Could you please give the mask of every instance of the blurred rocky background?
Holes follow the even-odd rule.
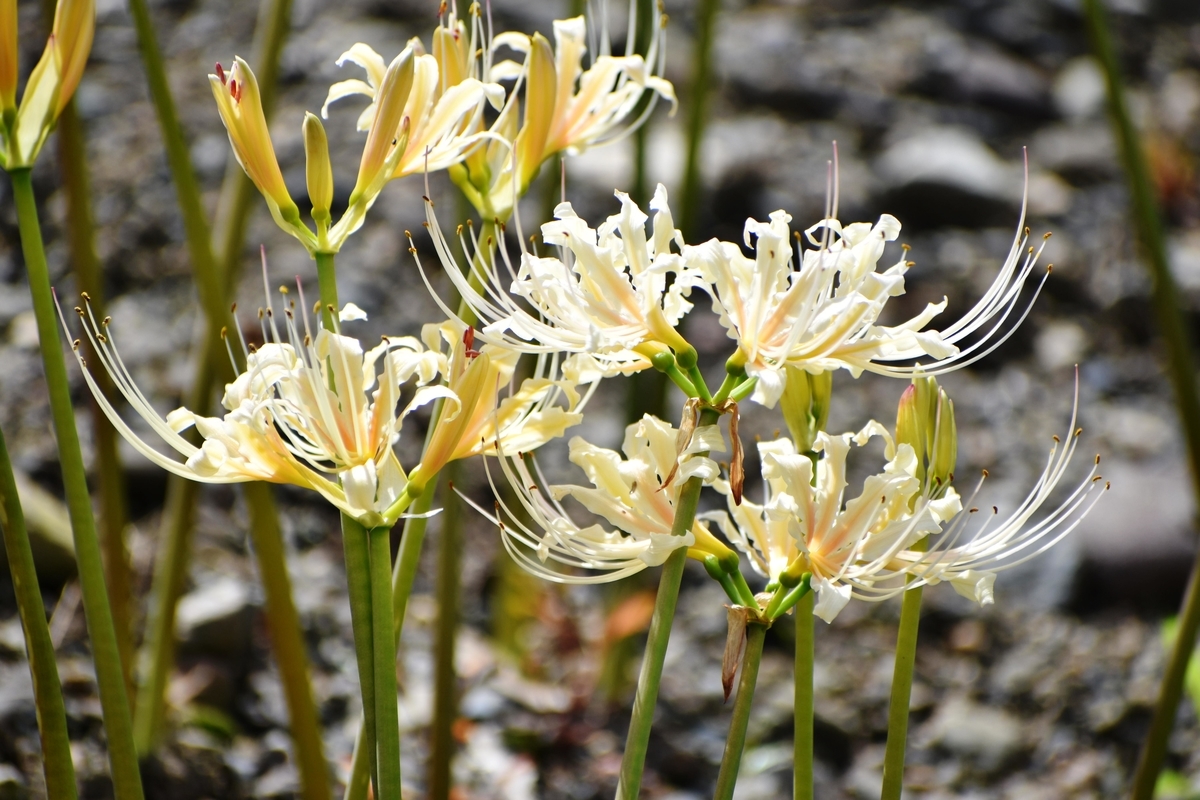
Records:
[[[821,217],[833,142],[837,142],[843,222],[896,214],[915,263],[896,318],[947,295],[949,321],[964,313],[986,289],[1011,246],[1021,205],[1025,153],[1032,238],[1054,232],[1041,262],[1055,268],[1023,326],[989,358],[943,381],[957,404],[961,477],[992,473],[978,504],[1013,508],[1041,469],[1054,433],[1067,433],[1078,363],[1081,452],[1070,476],[1083,477],[1095,452],[1113,489],[1093,515],[1051,553],[997,580],[997,605],[980,610],[943,587],[929,591],[917,666],[908,798],[1106,798],[1120,796],[1149,717],[1163,660],[1162,618],[1176,609],[1195,548],[1194,502],[1142,266],[1137,259],[1099,71],[1089,57],[1077,0],[956,0],[921,2],[727,0],[718,18],[711,120],[703,146],[702,237],[740,238],[744,220],[784,208],[802,229]],[[547,588],[512,568],[486,522],[469,516],[459,666],[462,682],[458,798],[600,798],[612,794],[653,580],[620,590]],[[191,346],[199,321],[180,219],[128,14],[121,0],[100,0],[95,50],[76,99],[87,130],[98,238],[116,341],[141,387],[163,413],[178,405],[194,370]],[[148,776],[148,796],[175,798],[290,797],[296,786],[282,694],[267,651],[257,574],[247,551],[245,508],[233,490],[205,489],[188,594],[180,608],[181,661],[170,690],[179,728]],[[1200,6],[1184,0],[1110,0],[1110,8],[1170,233],[1172,262],[1194,329],[1200,322],[1200,204],[1195,166],[1200,149]],[[877,797],[897,604],[851,608],[817,633],[818,797]],[[710,793],[728,722],[718,678],[725,630],[724,595],[697,570],[687,575],[651,752],[647,796],[685,800]],[[436,20],[436,0],[296,0],[272,134],[292,194],[305,197],[301,115],[320,108],[330,82],[360,75],[333,62],[352,42],[365,41],[390,59],[415,34],[428,39]],[[308,640],[329,754],[341,772],[349,762],[359,703],[336,515],[312,495],[280,490],[291,569]],[[250,51],[256,4],[158,0],[154,16],[198,172],[214,209],[229,149],[205,79],[213,64]],[[0,424],[32,491],[58,492],[58,467],[8,184],[0,180]],[[340,258],[341,295],[369,312],[355,334],[414,333],[434,317],[403,237],[412,228],[426,264],[438,269],[420,229],[422,181],[414,178],[390,186]],[[79,771],[87,798],[108,797],[99,710],[60,512],[42,497],[42,559]],[[738,798],[781,797],[790,794],[791,686],[789,624],[769,637]],[[35,716],[15,605],[4,589],[0,628],[0,797],[41,792]],[[432,564],[438,541],[436,521],[405,629],[402,678],[405,782],[420,794],[431,705]],[[618,207],[610,193],[633,182],[633,143],[627,140],[567,161],[567,196],[594,225]],[[266,245],[272,285],[315,280],[313,264],[255,202],[239,295],[244,310],[262,302],[257,246]],[[140,597],[148,590],[165,481],[162,472],[126,449],[135,522],[130,538]],[[856,429],[871,416],[891,424],[902,383],[837,375],[831,430]],[[73,295],[63,236],[64,200],[52,156],[34,170],[55,281],[62,296]],[[649,123],[648,173],[678,195],[684,158],[684,120],[660,107]],[[352,129],[360,107],[348,100],[330,110],[329,130],[340,204],[348,199],[362,138]],[[1181,706],[1169,763],[1185,796],[1200,789],[1200,735],[1194,697]],[[693,2],[669,0],[667,75],[688,104]],[[625,421],[627,386],[615,382],[597,397],[581,434],[616,447]],[[548,32],[566,3],[492,0],[497,27]],[[700,298],[686,333],[719,369],[730,343]],[[559,194],[554,174],[520,208],[526,234],[544,220]],[[463,215],[444,176],[430,182],[445,226]],[[777,417],[748,411],[746,433],[772,436]],[[43,30],[37,2],[20,4],[22,31]],[[608,15],[615,42],[623,41],[624,11],[616,2]],[[87,437],[86,390],[78,379],[81,432]],[[565,445],[548,450],[545,463],[563,466]],[[484,497],[482,469],[472,466],[473,492]]]

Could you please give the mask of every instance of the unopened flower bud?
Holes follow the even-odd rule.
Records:
[[[407,100],[413,85],[414,69],[414,55],[411,48],[407,48],[391,62],[385,73],[375,97],[376,109],[361,159],[357,181],[350,198],[350,205],[361,203],[369,205],[390,177],[394,168],[394,162],[404,150],[405,143],[397,141]]]
[[[221,118],[228,132],[235,155],[248,176],[267,201],[273,216],[282,228],[299,236],[301,231],[310,234],[300,223],[299,210],[289,194],[276,158],[262,106],[257,80],[248,64],[242,58],[235,58],[235,64],[226,76],[224,70],[208,75]]]
[[[812,450],[817,434],[824,429],[828,417],[832,387],[832,373],[825,371],[814,375],[794,366],[786,366],[786,386],[781,397],[781,410],[791,437],[799,452],[806,453]]]
[[[517,162],[520,173],[519,193],[523,195],[530,183],[537,174],[546,154],[546,145],[555,116],[557,87],[557,76],[554,53],[548,41],[540,34],[534,34],[528,56],[529,71],[526,80],[526,98],[523,124],[515,145]]]
[[[911,445],[917,457],[917,476],[933,495],[940,494],[951,481],[957,458],[957,441],[953,405],[945,390],[938,386],[935,379],[930,377],[917,377],[903,393],[897,410],[896,443]]]
[[[10,121],[16,109],[16,94],[18,79],[17,9],[16,0],[0,0],[0,109],[7,118],[6,126]]]
[[[307,187],[312,207],[312,218],[321,226],[328,226],[331,220],[330,211],[333,195],[333,176],[326,133],[318,117],[311,113],[307,113],[303,125],[303,130],[306,160],[306,171]]]
[[[52,36],[60,50],[60,84],[57,99],[55,118],[60,114],[71,98],[80,80],[91,50],[95,26],[95,0],[58,0],[52,31]]]

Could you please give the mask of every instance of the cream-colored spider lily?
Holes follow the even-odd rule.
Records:
[[[494,514],[471,503],[501,529],[503,544],[515,560],[534,575],[560,583],[578,584],[612,582],[664,561],[676,548],[687,547],[689,556],[698,559],[729,552],[701,523],[696,523],[685,536],[671,536],[679,487],[693,475],[710,482],[718,473],[717,465],[703,453],[725,449],[717,426],[698,427],[681,455],[677,447],[677,432],[670,424],[648,415],[627,428],[621,453],[593,445],[576,436],[569,443],[569,459],[582,469],[593,486],[547,485],[532,458],[502,457],[498,461],[516,499],[515,508],[492,486],[497,499]],[[596,524],[581,526],[562,503],[569,497],[613,527]],[[662,486],[681,457],[680,467],[671,485]]]
[[[894,327],[876,324],[888,299],[904,293],[904,275],[912,265],[903,253],[899,262],[879,273],[876,266],[887,242],[897,239],[901,223],[885,214],[874,224],[856,223],[845,226],[829,217],[804,232],[813,248],[803,252],[799,269],[794,269],[789,216],[784,210],[771,213],[769,222],[746,220],[745,246],[755,245],[755,258],[747,257],[736,243],[715,241],[684,249],[683,256],[689,267],[700,270],[712,288],[713,306],[730,337],[736,340],[748,374],[757,379],[754,400],[772,407],[784,391],[787,365],[815,373],[844,367],[856,376],[865,371],[908,378],[918,373],[933,376],[965,366],[987,355],[1009,337],[1026,315],[1046,278],[1013,324],[1006,325],[1043,248],[1029,248],[1024,207],[1012,247],[990,288],[969,312],[942,331],[922,329],[946,307],[946,300],[929,304],[920,314]],[[934,359],[917,366],[897,366],[894,362],[909,362],[927,356]],[[963,342],[982,330],[977,339],[961,348]]]
[[[587,382],[599,376],[649,368],[651,347],[689,348],[674,328],[693,305],[686,299],[693,286],[702,285],[699,271],[689,269],[670,245],[682,245],[681,233],[675,230],[664,187],[659,186],[650,205],[655,213],[652,236],[645,233],[647,217],[625,193],[617,192],[622,208],[596,230],[575,214],[569,202],[558,205],[555,220],[541,226],[545,243],[560,246],[563,258],[522,252],[519,267],[514,268],[504,247],[499,247],[499,256],[459,229],[463,250],[473,254],[470,274],[464,274],[434,215],[432,203],[426,202],[428,227],[446,274],[481,324],[480,338],[518,351],[536,353],[564,352],[570,354],[563,371],[574,380]],[[437,295],[426,276],[426,283],[438,304],[449,317],[455,314]],[[668,288],[668,274],[675,278]]]
[[[332,198],[332,172],[325,133],[317,117],[308,113],[304,123],[308,186],[316,232],[301,221],[300,214],[285,185],[269,135],[256,78],[246,62],[238,57],[228,74],[220,67],[208,77],[223,121],[240,164],[266,200],[277,225],[303,243],[310,253],[335,253],[359,227],[388,180],[419,171],[443,169],[458,160],[480,140],[476,132],[488,97],[498,102],[504,94],[499,86],[488,87],[475,80],[466,80],[444,91],[440,87],[437,60],[424,53],[420,41],[415,39],[386,67],[380,57],[363,44],[356,45],[341,58],[363,64],[372,83],[365,84],[374,101],[359,122],[366,121],[367,137],[348,207],[335,225],[328,212]]]
[[[837,615],[860,585],[870,586],[891,557],[940,528],[941,523],[959,511],[959,500],[952,488],[938,501],[921,497],[922,485],[917,476],[917,459],[910,445],[889,448],[889,460],[882,472],[867,477],[860,494],[847,502],[846,458],[852,443],[865,444],[880,427],[875,422],[858,434],[818,434],[813,450],[824,455],[817,461],[815,481],[813,459],[797,452],[791,440],[783,439],[759,444],[764,482],[764,502],[758,505],[745,499],[737,506],[725,481],[718,481],[714,486],[729,497],[728,512],[709,512],[705,517],[715,520],[726,537],[747,555],[754,569],[774,582],[787,569],[812,572],[811,585],[816,597],[814,613],[829,622]]]
[[[576,154],[594,146],[617,140],[639,127],[660,96],[671,102],[673,113],[676,102],[672,85],[660,76],[663,66],[662,25],[656,26],[645,58],[632,52],[636,25],[631,22],[625,57],[611,56],[606,36],[602,36],[589,68],[583,69],[587,31],[584,16],[553,22],[554,48],[540,33],[529,36],[513,32],[500,34],[479,51],[484,58],[480,68],[488,81],[516,80],[508,102],[490,129],[500,138],[480,149],[450,171],[450,176],[486,219],[508,217],[516,200],[523,195],[545,160],[557,153]],[[522,55],[521,63],[505,60],[492,64],[493,55],[503,46]],[[639,111],[639,105],[648,91],[652,101]],[[518,97],[523,94],[525,103],[518,105]]]
[[[0,129],[3,139],[0,149],[0,167],[10,170],[31,167],[60,115],[78,85],[91,50],[95,25],[95,0],[59,0],[56,5],[52,29],[41,57],[28,78],[19,107],[16,100],[19,56],[17,19],[17,3],[13,0],[0,1],[0,109],[3,119]]]
[[[97,320],[87,302],[78,312],[100,362],[127,401],[157,436],[183,460],[163,453],[132,431],[104,396],[79,353],[77,339],[74,348],[88,386],[110,421],[139,452],[171,473],[205,483],[232,483],[258,480],[297,485],[314,490],[339,509],[370,527],[394,523],[411,500],[407,477],[393,450],[405,417],[416,408],[440,397],[451,407],[446,419],[454,419],[462,404],[453,387],[430,385],[445,366],[439,353],[428,351],[413,337],[386,339],[366,353],[358,339],[321,329],[314,334],[304,313],[299,321],[290,302],[285,310],[285,336],[281,336],[277,317],[270,305],[260,313],[265,345],[246,353],[246,367],[226,388],[222,401],[227,413],[221,418],[206,417],[181,407],[162,418],[138,388],[119,355],[109,318]],[[412,399],[397,413],[402,387],[411,380],[417,385]],[[180,433],[193,425],[203,442],[197,447]],[[485,370],[490,359],[483,355],[473,367],[476,372]]]

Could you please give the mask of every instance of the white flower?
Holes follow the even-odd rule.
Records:
[[[907,443],[895,447],[880,424],[873,421],[856,435],[819,433],[814,450],[824,454],[817,462],[815,479],[812,459],[797,453],[790,439],[759,444],[765,488],[762,505],[745,500],[738,506],[730,499],[727,512],[711,512],[703,516],[716,521],[727,538],[748,555],[753,569],[775,582],[786,571],[794,577],[809,571],[816,598],[814,613],[829,623],[852,598],[880,602],[913,587],[949,581],[959,593],[982,604],[992,603],[995,573],[1035,557],[1069,534],[1097,501],[1102,483],[1094,468],[1067,499],[1034,524],[1028,524],[1053,493],[1064,474],[1077,443],[1078,429],[1064,445],[1057,435],[1047,465],[1029,495],[1008,518],[989,521],[964,543],[966,530],[977,509],[966,511],[953,487],[934,500],[921,488],[914,451]],[[852,442],[861,445],[881,432],[888,440],[884,471],[866,478],[860,495],[846,502],[845,462]],[[716,488],[729,496],[728,485],[718,480]],[[930,545],[924,552],[913,546],[924,540]]]
[[[428,227],[444,268],[461,297],[481,323],[480,339],[524,352],[585,354],[564,364],[565,373],[579,381],[595,369],[604,375],[639,370],[650,366],[644,345],[655,343],[677,349],[688,346],[674,329],[691,305],[686,298],[694,286],[701,285],[699,272],[688,268],[670,244],[682,245],[682,239],[673,222],[664,187],[659,185],[650,206],[655,213],[652,236],[647,237],[644,227],[648,218],[625,193],[616,192],[622,208],[595,231],[576,215],[569,202],[558,205],[555,220],[542,226],[545,243],[561,247],[563,258],[524,252],[516,270],[501,247],[499,264],[490,248],[462,239],[465,252],[475,252],[470,273],[464,275],[427,202]],[[454,314],[438,297],[426,277],[426,283],[444,312]],[[668,275],[675,276],[668,288]]]
[[[755,259],[748,258],[737,244],[715,240],[683,250],[688,267],[699,268],[712,287],[713,307],[745,359],[747,374],[757,379],[754,400],[771,407],[783,393],[787,364],[814,373],[844,368],[856,376],[866,371],[895,376],[936,375],[973,363],[1004,342],[1024,317],[1004,328],[1042,249],[1029,249],[1023,209],[1013,245],[991,287],[968,313],[943,331],[922,330],[946,305],[946,301],[929,304],[921,314],[894,327],[876,324],[888,299],[904,293],[904,275],[912,264],[904,258],[881,273],[876,266],[887,242],[897,239],[901,223],[885,214],[875,224],[857,223],[845,226],[830,217],[808,229],[805,236],[814,247],[802,253],[799,269],[794,269],[789,215],[782,211],[771,213],[769,222],[746,220],[745,246],[755,245]],[[918,366],[895,366],[927,356],[934,358]],[[982,335],[968,346],[958,346],[980,330]]]
[[[682,482],[694,474],[709,482],[717,475],[717,464],[699,452],[722,445],[716,428],[700,427],[682,450],[683,462],[672,484],[663,486],[681,456],[677,431],[669,424],[648,415],[627,428],[621,454],[574,437],[569,444],[570,460],[582,469],[593,486],[547,485],[532,458],[500,457],[499,462],[518,504],[513,509],[498,491],[494,515],[474,506],[500,527],[505,547],[517,562],[534,574],[554,582],[578,584],[614,581],[663,562],[678,547],[688,547],[690,556],[701,558],[711,553],[727,552],[698,521],[685,536],[672,536],[677,495]],[[579,525],[562,504],[569,497],[609,524]],[[563,567],[595,572],[578,576]]]
[[[744,499],[739,507],[729,498],[728,511],[705,515],[716,520],[726,537],[748,555],[755,570],[774,581],[799,559],[811,577],[811,586],[816,595],[815,613],[830,622],[860,586],[870,586],[892,556],[939,528],[941,520],[957,510],[957,497],[951,488],[942,500],[931,501],[921,496],[922,486],[916,475],[916,456],[908,444],[889,449],[889,460],[882,472],[866,478],[860,495],[846,502],[846,458],[852,442],[862,445],[882,426],[872,422],[859,434],[818,434],[813,450],[824,455],[817,461],[815,479],[813,459],[798,453],[789,439],[759,444],[766,495],[761,506]],[[730,496],[728,485],[718,482],[717,489]]]

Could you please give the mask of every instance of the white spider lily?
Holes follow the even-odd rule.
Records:
[[[876,323],[888,299],[904,293],[904,275],[913,264],[904,258],[881,273],[875,268],[887,242],[897,239],[901,223],[885,214],[875,224],[855,223],[844,227],[831,217],[806,230],[806,237],[816,248],[804,251],[799,269],[794,269],[789,215],[781,210],[770,214],[770,222],[746,221],[745,246],[755,245],[755,259],[748,258],[735,243],[714,241],[684,249],[683,257],[690,267],[699,268],[712,287],[713,306],[730,337],[736,340],[748,374],[757,379],[754,400],[770,407],[781,397],[786,381],[785,367],[790,366],[816,373],[845,367],[856,377],[864,371],[899,377],[933,376],[965,366],[985,356],[1007,339],[1028,313],[1028,306],[1014,324],[1004,327],[1042,250],[1029,247],[1023,207],[1013,245],[991,287],[966,315],[942,331],[922,330],[946,305],[946,301],[928,304],[921,314],[896,326],[881,326]],[[912,361],[927,356],[935,359],[916,366],[896,366],[894,362]],[[960,344],[981,330],[982,334],[966,347]]]
[[[860,585],[870,586],[891,557],[933,532],[961,507],[952,488],[938,501],[922,497],[915,453],[909,445],[888,448],[889,461],[880,473],[867,477],[859,496],[847,502],[846,459],[852,442],[862,445],[883,426],[872,423],[858,435],[818,433],[813,449],[823,455],[814,467],[811,457],[798,453],[788,438],[759,444],[765,495],[762,505],[743,500],[739,507],[730,499],[727,512],[709,513],[730,541],[747,554],[754,569],[775,582],[790,566],[794,572],[798,562],[812,575],[811,586],[816,596],[814,613],[829,622],[840,612]],[[719,491],[732,495],[724,481],[715,484]]]
[[[709,482],[717,476],[717,464],[702,453],[725,449],[716,425],[698,428],[681,454],[677,446],[678,432],[669,424],[648,415],[627,428],[621,454],[573,437],[569,444],[570,460],[584,470],[592,486],[547,485],[532,459],[505,456],[499,459],[504,475],[517,499],[514,510],[498,491],[494,515],[471,503],[500,528],[505,547],[516,561],[533,574],[555,582],[574,584],[610,582],[662,563],[676,548],[687,547],[689,556],[700,559],[711,554],[721,555],[729,551],[699,521],[685,536],[672,536],[678,490],[689,477],[698,476]],[[561,502],[569,496],[588,511],[608,522],[612,529],[598,523],[581,527]],[[663,487],[679,459],[683,458],[673,483]],[[584,570],[591,574],[575,574],[563,568]]]
[[[451,418],[462,403],[451,387],[429,385],[444,368],[444,360],[412,337],[388,339],[366,353],[357,339],[322,329],[313,336],[306,314],[297,322],[291,303],[285,310],[286,336],[281,336],[272,307],[260,312],[266,345],[246,354],[246,368],[227,387],[222,401],[227,413],[221,418],[206,417],[181,407],[162,418],[138,388],[119,355],[108,318],[97,322],[87,302],[79,312],[86,334],[105,369],[129,404],[181,460],[163,453],[134,433],[103,395],[75,346],[76,355],[90,389],[109,420],[140,453],[171,473],[205,483],[231,483],[260,480],[312,488],[332,504],[369,527],[393,523],[406,505],[408,479],[393,450],[404,418],[416,408],[440,397],[452,406]],[[411,400],[398,414],[401,387],[414,378],[417,389]],[[197,447],[180,433],[193,425],[204,441]],[[343,315],[353,319],[355,309],[348,306]]]
[[[502,246],[496,259],[489,242],[486,248],[460,234],[464,251],[473,252],[470,275],[460,268],[434,214],[431,202],[426,204],[429,229],[442,265],[465,303],[481,323],[480,339],[524,352],[579,354],[564,364],[565,374],[584,383],[598,376],[649,368],[653,347],[690,348],[674,328],[692,305],[686,297],[701,280],[699,272],[688,268],[670,244],[682,245],[681,233],[675,230],[664,187],[659,186],[650,205],[655,213],[652,236],[645,235],[647,217],[625,193],[616,192],[622,208],[595,231],[565,202],[556,208],[556,220],[542,226],[545,243],[560,246],[566,260],[524,252],[516,270]],[[426,283],[446,315],[455,315],[437,295],[426,276]],[[674,282],[667,287],[667,274],[674,274]]]
[[[964,510],[960,499],[951,486],[937,499],[931,499],[918,476],[917,459],[909,444],[893,445],[883,426],[873,420],[858,435],[818,433],[815,449],[825,454],[817,463],[814,481],[812,459],[798,454],[789,439],[760,444],[765,490],[762,505],[744,500],[739,507],[730,500],[728,511],[709,513],[729,540],[748,555],[754,569],[775,582],[785,570],[795,577],[808,571],[816,597],[814,613],[829,623],[852,598],[880,602],[913,587],[947,581],[962,595],[983,604],[992,603],[995,573],[1034,558],[1069,534],[1097,501],[1102,483],[1094,467],[1068,498],[1033,525],[1028,524],[1054,492],[1072,458],[1080,431],[1074,430],[1065,446],[1057,435],[1046,466],[1031,492],[1006,519],[993,518],[963,543],[965,532],[977,509]],[[845,502],[845,461],[852,441],[860,445],[876,434],[885,435],[889,461],[883,472],[867,478],[859,497]],[[940,534],[924,552],[912,545]],[[718,480],[715,488],[729,495],[727,484]]]
[[[656,26],[646,58],[640,55],[610,56],[606,34],[588,69],[583,69],[587,28],[584,16],[553,22],[554,48],[540,33],[532,36],[511,32],[498,35],[481,52],[484,60],[481,68],[488,81],[515,80],[514,90],[491,129],[500,138],[479,150],[451,172],[451,176],[485,218],[507,219],[517,198],[524,194],[543,162],[556,153],[577,154],[589,148],[627,136],[643,122],[659,96],[671,101],[673,113],[676,102],[672,85],[660,76],[663,67],[662,26]],[[506,60],[492,64],[492,56],[503,46],[522,55],[521,64]],[[636,20],[632,17],[626,51],[631,54]],[[652,100],[637,117],[633,116],[647,91]],[[518,125],[518,96],[524,94],[523,117]]]

